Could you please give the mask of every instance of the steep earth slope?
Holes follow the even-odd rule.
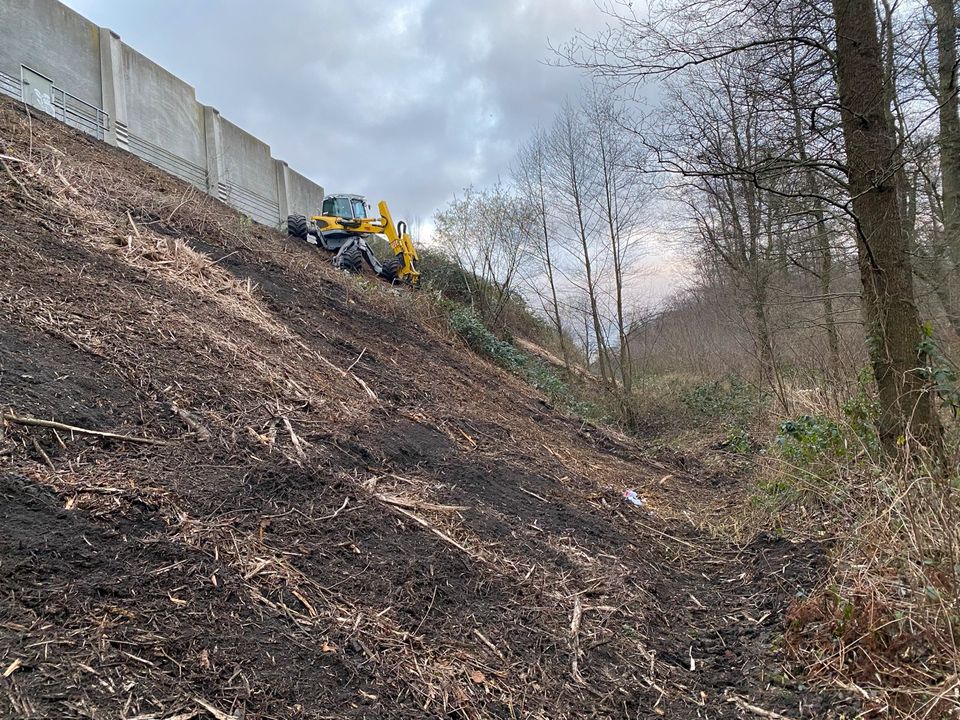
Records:
[[[827,702],[795,690],[775,648],[785,604],[816,579],[820,550],[763,537],[743,548],[698,536],[680,517],[711,489],[710,480],[645,461],[627,440],[558,413],[522,382],[480,361],[443,330],[429,299],[337,273],[322,254],[245,220],[219,203],[123,152],[95,142],[3,99],[0,113],[0,407],[7,418],[0,431],[0,716],[14,718],[582,718],[831,716]],[[134,437],[127,441],[25,424],[27,417]],[[648,497],[648,510],[622,502],[627,486]]]

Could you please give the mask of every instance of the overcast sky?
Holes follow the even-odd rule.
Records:
[[[468,184],[484,185],[505,174],[516,147],[537,123],[549,124],[564,96],[575,96],[582,79],[575,70],[548,66],[548,41],[562,42],[578,30],[593,30],[603,22],[593,0],[371,0],[364,2],[342,0],[64,0],[67,4],[93,21],[118,33],[124,41],[194,86],[200,102],[216,107],[224,116],[270,144],[274,155],[323,185],[328,192],[354,192],[390,202],[396,216],[425,220]]]

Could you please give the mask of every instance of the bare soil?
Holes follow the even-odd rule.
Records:
[[[430,299],[336,272],[325,255],[260,226],[135,158],[0,98],[0,154],[10,157],[0,169],[0,408],[5,414],[166,441],[164,445],[140,444],[7,422],[0,425],[0,712],[4,718],[218,718],[648,718],[840,717],[850,703],[806,692],[780,652],[783,615],[790,602],[815,584],[823,567],[823,548],[763,535],[744,546],[700,534],[684,516],[708,504],[716,479],[648,460],[633,441],[559,412],[523,382],[481,361],[449,334]],[[645,509],[624,503],[623,490],[634,487],[648,501]]]

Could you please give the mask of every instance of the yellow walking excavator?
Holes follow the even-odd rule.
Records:
[[[287,224],[288,234],[334,254],[333,263],[336,267],[355,273],[360,273],[364,260],[376,275],[389,282],[419,285],[420,274],[417,268],[419,257],[403,221],[395,225],[385,200],[379,203],[380,218],[368,217],[369,205],[362,196],[345,194],[324,197],[321,214],[308,218],[302,215],[289,215]],[[382,263],[367,244],[367,238],[372,235],[384,235],[394,255]]]

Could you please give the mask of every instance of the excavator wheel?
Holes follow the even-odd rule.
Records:
[[[289,215],[287,221],[287,227],[288,235],[299,239],[306,242],[308,237],[308,229],[306,216],[300,215]]]
[[[397,279],[402,265],[401,261],[398,258],[394,257],[383,262],[381,272],[380,274],[382,278],[392,283]]]
[[[363,260],[360,248],[354,244],[353,246],[346,248],[341,252],[335,256],[334,261],[335,266],[351,273],[358,274],[362,271]]]

